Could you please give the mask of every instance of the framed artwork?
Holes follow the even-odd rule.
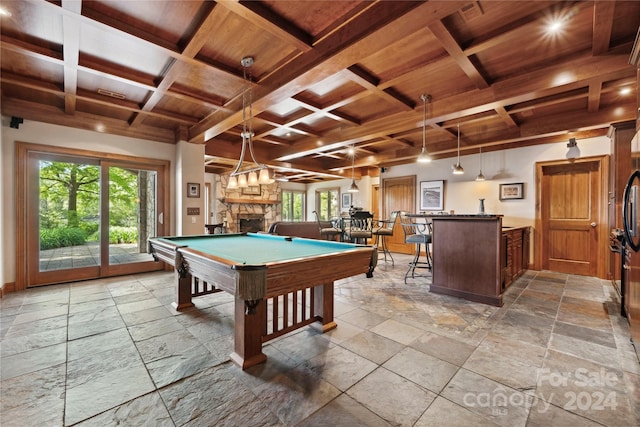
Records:
[[[500,184],[499,189],[499,200],[520,199],[524,199],[524,194],[523,190],[524,184],[522,183],[511,183],[507,184]]]
[[[350,193],[342,193],[342,199],[341,208],[344,209],[348,209],[351,207],[352,203],[352,194]]]
[[[200,196],[200,184],[198,183],[187,183],[187,197],[194,198],[199,198]]]
[[[420,211],[442,211],[444,208],[444,183],[443,179],[438,181],[420,181]]]
[[[259,185],[255,186],[249,186],[242,189],[242,194],[247,195],[261,195],[261,186]]]

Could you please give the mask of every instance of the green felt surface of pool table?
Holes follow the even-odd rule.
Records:
[[[159,239],[168,241],[178,245],[183,245],[195,250],[222,258],[237,264],[260,265],[272,262],[277,262],[335,253],[354,249],[357,245],[346,243],[291,237],[254,233],[244,234],[225,234],[194,236],[166,237]]]

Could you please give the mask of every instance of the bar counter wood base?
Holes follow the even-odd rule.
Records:
[[[430,288],[431,292],[454,296],[477,302],[498,306],[503,306],[502,295],[504,279],[503,274],[504,257],[501,256],[503,246],[502,241],[502,217],[495,215],[445,215],[430,217],[433,222],[433,279]]]

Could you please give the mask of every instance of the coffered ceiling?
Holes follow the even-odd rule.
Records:
[[[207,170],[221,174],[234,168],[240,155],[242,123],[243,57],[252,56],[254,149],[257,158],[295,181],[312,182],[351,174],[352,161],[345,149],[355,147],[355,174],[376,174],[379,168],[414,162],[422,147],[423,106],[420,95],[428,93],[426,147],[434,159],[456,156],[458,123],[460,127],[462,155],[494,150],[604,135],[610,123],[635,119],[637,110],[637,69],[628,62],[640,23],[640,2],[634,1],[325,1],[148,1],[2,0],[1,5],[8,14],[1,17],[1,108],[4,115],[174,144],[181,140],[206,145]],[[563,25],[553,36],[546,31],[552,20]]]

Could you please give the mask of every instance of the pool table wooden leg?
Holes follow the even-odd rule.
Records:
[[[330,282],[315,287],[314,292],[314,297],[313,306],[315,315],[321,317],[321,323],[319,324],[315,322],[311,324],[313,328],[323,333],[338,327],[334,319],[334,282]]]
[[[178,311],[194,306],[192,299],[192,292],[191,288],[192,276],[184,271],[176,270],[175,274],[177,283],[176,294],[176,301],[172,303],[172,307]]]
[[[255,313],[251,314],[247,314],[245,300],[235,297],[235,334],[234,351],[231,355],[231,360],[243,370],[250,367],[266,361],[267,357],[262,351],[262,338],[266,333],[266,304],[264,300],[260,301],[255,308]]]

